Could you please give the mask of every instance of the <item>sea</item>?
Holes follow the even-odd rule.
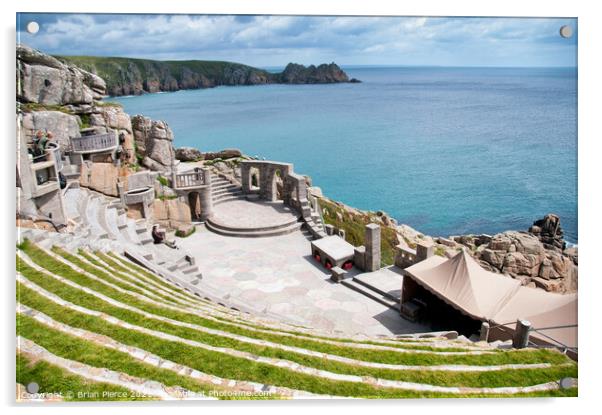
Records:
[[[205,152],[237,147],[247,154],[262,159],[292,162],[296,173],[309,175],[326,196],[360,209],[386,212],[395,219],[429,235],[442,236],[475,233],[493,234],[507,230],[526,230],[533,222],[548,213],[559,214],[567,242],[578,244],[577,218],[577,68],[360,67],[342,67],[349,75],[363,82],[342,84],[238,86],[110,98],[121,103],[126,112],[165,120],[174,132],[176,146],[194,146]]]

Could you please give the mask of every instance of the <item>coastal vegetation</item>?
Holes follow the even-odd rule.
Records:
[[[380,223],[377,213],[369,212],[360,215],[348,212],[345,208],[325,198],[320,198],[320,204],[322,208],[324,222],[334,226],[345,231],[345,239],[354,246],[359,246],[364,244],[365,225],[374,222]],[[398,236],[394,229],[389,227],[381,227],[381,264],[384,266],[393,265],[395,257],[395,248],[398,243]]]

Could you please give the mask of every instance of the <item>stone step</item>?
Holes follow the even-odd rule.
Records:
[[[399,309],[399,303],[381,295],[369,289],[363,285],[359,283],[353,279],[344,279],[339,283],[371,299],[375,301],[392,309],[397,310]]]
[[[101,209],[99,197],[97,196],[93,196],[87,206],[86,215],[87,220],[86,221],[90,226],[94,236],[100,239],[109,239],[109,234],[104,230],[99,222],[99,210]]]
[[[210,223],[212,227],[223,230],[227,231],[244,232],[260,232],[276,230],[280,229],[287,228],[295,224],[303,225],[303,223],[299,222],[299,218],[292,216],[290,220],[276,225],[265,226],[249,228],[237,227],[226,225],[212,218],[207,219],[206,223]]]
[[[216,200],[212,201],[214,202],[214,205],[218,205],[222,203],[224,203],[235,200],[246,200],[244,197],[244,195],[231,195],[233,196],[228,195],[230,196],[220,198]]]
[[[103,231],[107,234],[107,238],[112,239],[116,239],[116,235],[113,233],[109,224],[110,219],[108,217],[110,214],[108,210],[108,206],[106,203],[102,203],[98,206],[97,215],[97,219]],[[114,213],[116,211],[111,211]]]
[[[263,231],[259,231],[247,230],[248,231],[240,230],[228,230],[215,227],[208,221],[204,223],[207,229],[213,232],[224,236],[253,238],[266,237],[285,235],[299,230],[303,224],[300,222],[295,222],[291,225],[275,229]]]
[[[367,289],[373,291],[377,294],[390,300],[393,301],[399,305],[400,303],[400,299],[393,295],[385,291],[380,289],[374,285],[364,280],[357,278],[354,277],[353,280],[354,281],[363,286]]]
[[[243,195],[242,190],[238,189],[236,190],[231,190],[221,191],[218,193],[212,195],[212,197],[213,201],[217,201],[223,198],[231,196],[238,196]]]
[[[213,199],[220,195],[225,195],[229,194],[242,193],[242,189],[235,187],[237,186],[233,186],[230,188],[223,188],[213,191],[212,194]]]
[[[197,273],[199,270],[197,266],[195,265],[188,265],[190,266],[180,269],[180,272],[186,275],[194,273]]]
[[[222,183],[216,184],[212,183],[212,192],[218,190],[230,188],[237,188],[239,187],[235,185],[228,182],[224,183]]]

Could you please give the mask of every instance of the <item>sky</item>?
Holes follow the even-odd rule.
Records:
[[[493,66],[576,66],[577,52],[577,18],[507,18],[377,17],[205,15],[158,15],[21,13],[17,15],[17,40],[49,54],[76,55],[116,56],[167,60],[186,60],[190,59],[234,61],[260,67],[281,67],[292,61],[306,65],[333,62],[343,65]],[[30,20],[39,23],[40,29],[35,36],[26,32],[25,27]],[[559,30],[564,24],[572,27],[574,35],[567,39],[560,36]]]

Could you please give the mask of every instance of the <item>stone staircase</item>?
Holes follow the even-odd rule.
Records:
[[[233,200],[237,200],[243,198],[242,188],[238,185],[232,183],[228,180],[221,176],[216,174],[212,174],[211,179],[211,193],[213,204],[216,205],[227,202]]]
[[[150,235],[150,224],[144,219],[137,220],[127,217],[125,209],[119,204],[119,199],[110,197],[81,188],[74,188],[67,191],[65,195],[65,205],[70,221],[73,225],[70,233],[60,233],[46,232],[34,229],[23,230],[21,238],[28,238],[44,247],[50,247],[56,245],[63,247],[69,251],[74,252],[81,248],[86,249],[98,250],[104,252],[113,251],[122,253],[127,250],[133,252],[167,270],[177,280],[193,284],[198,284],[202,277],[200,270],[194,263],[194,258],[181,251],[171,249],[164,245],[155,245]]]
[[[341,280],[341,284],[371,299],[392,309],[396,310],[400,310],[400,300],[399,298],[380,289],[374,285],[359,278],[355,277]]]

